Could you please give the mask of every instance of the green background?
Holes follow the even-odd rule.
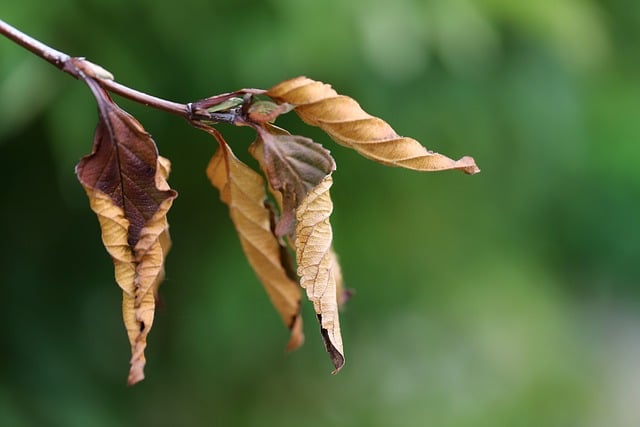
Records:
[[[167,260],[167,276],[147,351],[147,380],[132,388],[125,387],[129,350],[120,312],[121,293],[114,281],[112,263],[101,244],[98,224],[72,168],[90,150],[97,114],[89,89],[6,39],[0,41],[0,426],[546,426],[637,426],[640,419],[640,294],[639,290],[640,206],[640,2],[617,0],[384,0],[158,1],[2,1],[0,18],[69,55],[84,56],[110,70],[121,84],[184,103],[244,87],[267,87],[298,74],[331,83],[339,92],[355,97],[368,112],[384,118],[401,134],[413,136],[429,148],[453,157],[473,155],[483,172],[472,177],[457,172],[421,173],[380,166],[335,143],[289,114],[277,123],[328,146],[338,163],[334,178],[334,238],[348,286],[358,291],[341,316],[347,366],[334,377],[309,302],[305,306],[306,346],[291,354],[284,353],[287,335],[243,255],[225,207],[203,173],[216,144],[208,135],[188,127],[181,119],[115,98],[153,134],[162,154],[174,163],[170,184],[181,193],[169,215],[174,246]],[[237,153],[244,153],[253,138],[251,130],[219,127]]]

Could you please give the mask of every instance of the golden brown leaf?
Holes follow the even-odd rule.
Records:
[[[317,262],[323,266],[318,266],[319,270],[329,267],[330,271],[330,277],[326,287],[327,293],[318,292],[323,286],[315,287],[314,279],[308,276],[302,276],[302,271],[299,264],[297,273],[302,278],[301,285],[306,288],[309,300],[313,302],[316,313],[321,326],[321,334],[327,350],[336,368],[335,372],[339,371],[344,362],[337,310],[333,310],[333,306],[337,303],[337,307],[341,307],[348,299],[350,292],[343,289],[343,279],[337,255],[332,246],[329,246],[328,256],[312,257],[305,255],[303,268],[315,268],[312,264]],[[311,238],[312,241],[326,243],[326,236],[331,245],[331,227],[329,221],[332,205],[328,190],[331,185],[331,175],[327,174],[316,186],[312,188],[310,193],[306,191],[300,205],[296,207],[296,216],[301,215],[305,220],[303,240],[296,240],[297,228],[292,236],[287,236],[290,243],[296,250],[298,260],[300,264],[301,246]],[[258,160],[262,170],[266,171],[264,148],[264,141],[259,135],[255,142],[250,146],[251,155]],[[269,184],[269,189],[278,203],[281,210],[283,206],[283,195]],[[276,135],[288,135],[287,131],[267,124],[264,130]],[[313,212],[318,208],[325,209],[326,219],[317,218]],[[316,219],[320,220],[317,226],[312,223]],[[320,198],[318,192],[324,192]],[[324,234],[325,240],[321,238]],[[323,279],[319,277],[319,282]]]
[[[380,163],[391,166],[397,166],[420,171],[432,171],[456,169],[471,175],[479,171],[473,158],[466,156],[456,161],[440,154],[428,150],[414,139],[400,136],[384,121],[365,112],[356,101],[349,97],[339,94],[329,85],[302,76],[281,83],[268,90],[265,94],[278,102],[294,105],[296,113],[308,124],[319,127],[340,144],[353,149],[365,157]]]
[[[122,208],[114,204],[112,199],[103,192],[85,186],[92,210],[96,213],[101,227],[103,244],[114,261],[116,281],[123,291],[123,318],[130,342],[132,355],[128,383],[132,385],[144,379],[144,375],[146,339],[153,322],[157,288],[164,277],[164,260],[170,247],[170,240],[166,215],[174,199],[168,199],[163,202],[155,215],[141,231],[141,238],[133,249],[129,246],[127,230],[130,226]],[[169,169],[158,168],[160,174],[164,173],[164,180]],[[169,162],[165,159],[158,158],[163,162]]]
[[[116,283],[123,289],[123,317],[130,341],[132,354],[128,382],[131,386],[144,378],[146,340],[153,322],[157,288],[164,276],[164,260],[170,245],[166,215],[178,193],[170,189],[166,180],[170,171],[170,162],[158,156],[157,149],[154,142],[138,121],[116,105],[96,82],[91,79],[85,79],[98,101],[100,120],[95,133],[93,151],[82,159],[75,171],[89,198],[91,207],[97,215],[100,223],[103,243],[114,261]]]
[[[264,179],[234,156],[230,148],[219,136],[214,133],[219,142],[219,148],[208,165],[207,174],[211,182],[221,192],[221,198],[229,207],[231,218],[239,235],[242,247],[251,265],[264,287],[272,303],[291,332],[291,336],[287,349],[292,350],[300,346],[304,340],[300,310],[300,290],[297,282],[288,277],[283,261],[282,248],[274,234],[271,223],[270,212],[265,205],[266,196]]]
[[[296,225],[295,236],[296,258],[298,266],[297,271],[301,279],[301,286],[306,289],[309,300],[313,302],[314,308],[320,323],[325,347],[331,358],[335,368],[333,373],[337,373],[342,367],[345,361],[339,322],[337,290],[337,280],[341,278],[331,246],[332,240],[332,231],[329,219],[333,208],[329,190],[332,184],[332,178],[329,174],[318,186],[309,191],[296,210]]]
[[[338,305],[341,307],[347,302],[351,295],[352,291],[344,288],[342,272],[340,266],[338,256],[332,246],[331,251],[336,281]],[[250,152],[254,158],[258,161],[261,168],[267,175],[265,157],[264,140],[260,135],[250,147]],[[281,212],[283,211],[284,199],[281,191],[276,191],[270,183],[268,187],[276,202]],[[289,135],[289,133],[283,129],[268,124],[264,126],[264,131],[268,132],[274,135]],[[336,167],[333,160],[330,161],[331,169],[325,169],[324,177]],[[294,238],[288,241],[293,248],[295,245]],[[307,193],[305,189],[304,193],[300,192],[302,200]],[[295,236],[286,236],[289,238]],[[327,155],[330,153],[326,151]],[[304,185],[308,185],[308,182]]]

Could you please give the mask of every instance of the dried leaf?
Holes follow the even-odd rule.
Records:
[[[297,282],[289,277],[284,263],[288,254],[283,249],[274,235],[271,224],[271,213],[265,205],[266,196],[264,180],[261,176],[235,157],[230,148],[214,130],[205,128],[219,140],[219,148],[208,165],[207,174],[212,184],[220,191],[222,200],[229,206],[231,218],[239,235],[242,247],[252,267],[258,276],[276,309],[291,332],[291,336],[287,349],[292,350],[300,346],[304,340],[300,310],[300,290]]]
[[[291,235],[295,227],[295,210],[310,190],[314,188],[329,174],[335,169],[335,163],[328,150],[308,138],[275,131],[266,127],[257,127],[259,136],[262,141],[263,161],[262,165],[272,189],[281,193],[282,197],[281,216],[275,231],[278,236]]]
[[[332,184],[332,178],[329,174],[314,188],[307,195],[296,210],[296,217],[297,223],[295,233],[296,258],[298,266],[297,271],[301,279],[301,286],[306,289],[309,300],[313,302],[314,308],[320,323],[322,336],[324,341],[325,347],[331,358],[335,368],[333,373],[337,373],[342,367],[345,361],[339,322],[337,290],[337,282],[341,277],[331,246],[332,240],[332,231],[329,219],[333,208],[329,190]]]
[[[97,215],[101,226],[103,243],[114,261],[116,281],[123,291],[123,316],[132,349],[131,364],[128,381],[131,386],[144,378],[146,339],[153,322],[157,287],[164,277],[164,261],[170,245],[166,215],[177,193],[169,188],[166,180],[170,170],[169,161],[158,156],[157,149],[154,142],[138,121],[117,106],[97,83],[88,77],[86,81],[94,94],[98,103],[100,120],[95,132],[93,151],[82,159],[76,167],[76,173],[89,198],[91,207]]]
[[[294,105],[296,113],[308,124],[319,127],[340,144],[352,148],[365,157],[380,163],[391,166],[397,166],[420,171],[433,171],[454,169],[461,170],[468,174],[480,172],[473,158],[466,156],[457,161],[427,149],[414,139],[400,136],[384,121],[365,112],[356,101],[349,97],[340,95],[329,85],[303,77],[298,77],[281,83],[268,90],[265,94],[278,102]]]
[[[336,253],[331,245],[332,235],[329,219],[332,209],[329,191],[332,181],[329,173],[316,186],[306,193],[300,204],[296,209],[296,217],[304,219],[303,223],[297,222],[295,233],[288,239],[296,250],[298,268],[297,273],[301,279],[301,285],[306,289],[308,298],[313,303],[321,328],[321,334],[327,350],[336,369],[334,373],[338,372],[344,364],[344,360],[337,308],[347,301],[351,291],[344,290],[342,274]],[[250,148],[251,155],[259,162],[262,169],[266,170],[264,139],[258,137]],[[282,129],[269,125],[264,129],[275,136],[289,134]],[[282,211],[283,198],[280,192],[269,187]],[[320,252],[303,254],[310,240]],[[312,273],[304,276],[304,271],[309,272],[313,270],[326,273],[317,276]],[[302,239],[298,239],[298,233],[302,233]],[[309,246],[309,251],[314,250]]]

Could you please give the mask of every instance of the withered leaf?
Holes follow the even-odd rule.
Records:
[[[265,203],[266,199],[265,182],[260,175],[236,158],[228,145],[214,129],[204,128],[218,139],[219,147],[207,168],[207,175],[214,186],[219,189],[222,199],[229,207],[231,218],[239,235],[242,247],[251,265],[264,287],[272,303],[291,332],[291,336],[287,349],[292,350],[300,346],[304,340],[300,310],[300,289],[297,282],[291,279],[284,264],[288,255],[273,233],[271,222],[271,214]]]
[[[308,138],[278,131],[276,127],[257,127],[259,136],[262,141],[263,159],[262,165],[270,185],[272,189],[280,192],[282,196],[281,217],[276,228],[276,234],[280,236],[293,234],[295,226],[295,210],[310,190],[314,188],[328,175],[335,169],[335,163],[328,150]]]
[[[341,275],[335,255],[332,250],[332,229],[329,220],[333,207],[329,191],[332,184],[332,178],[329,174],[314,188],[309,191],[296,210],[296,223],[295,238],[296,260],[298,265],[297,272],[301,279],[301,286],[306,289],[309,300],[313,302],[314,308],[320,323],[321,331],[325,347],[331,358],[335,368],[333,373],[337,373],[345,363],[339,320],[337,288],[337,280],[341,281]]]
[[[166,180],[170,170],[170,161],[159,157],[154,141],[137,120],[117,106],[103,89],[92,78],[85,78],[98,102],[99,122],[95,132],[93,149],[92,153],[82,158],[76,168],[76,173],[88,196],[92,210],[97,214],[101,227],[103,243],[114,261],[116,281],[123,291],[123,317],[130,341],[132,354],[128,383],[132,385],[142,380],[144,375],[146,339],[153,322],[157,288],[164,276],[164,261],[170,245],[166,215],[178,193],[170,189]]]
[[[456,161],[427,149],[414,139],[399,136],[388,123],[365,112],[356,101],[349,97],[339,94],[329,85],[304,77],[299,77],[282,82],[265,92],[266,95],[279,102],[294,105],[296,113],[308,124],[319,127],[340,144],[353,149],[365,157],[380,163],[391,166],[397,166],[420,171],[432,171],[456,169],[471,175],[480,171],[473,158],[466,156]]]
[[[336,283],[336,289],[338,304],[341,308],[350,298],[354,291],[344,287],[344,282],[338,256],[334,248],[332,246],[330,251],[331,255]],[[252,155],[259,163],[263,171],[265,169],[264,162],[264,145],[262,139],[258,138],[250,147],[250,151]],[[282,196],[280,192],[276,192],[270,185],[269,187],[270,191],[278,203],[278,207],[282,210]],[[287,132],[274,126],[270,126],[269,132],[276,133],[285,133]],[[294,236],[288,236],[288,240],[290,241],[292,247],[295,247]]]
[[[344,357],[339,324],[338,307],[347,301],[349,293],[343,289],[343,279],[337,256],[332,246],[332,233],[329,219],[332,209],[332,204],[329,192],[332,181],[330,172],[314,187],[308,190],[294,211],[297,219],[295,232],[287,238],[296,251],[297,273],[301,280],[302,287],[306,289],[308,298],[313,304],[320,324],[323,341],[335,367],[334,373],[338,372],[344,364]],[[250,148],[252,156],[257,159],[262,169],[266,171],[265,148],[263,139],[259,137]],[[264,129],[273,135],[288,135],[287,131],[270,125]],[[282,210],[283,200],[281,193],[268,186]]]

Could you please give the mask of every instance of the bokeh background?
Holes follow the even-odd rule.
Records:
[[[336,89],[357,99],[366,110],[387,120],[398,131],[452,157],[474,155],[483,173],[471,177],[455,172],[424,174],[376,165],[288,115],[277,123],[325,144],[337,159],[334,188],[334,236],[348,286],[358,291],[341,316],[348,365],[334,377],[309,303],[305,307],[307,344],[290,355],[283,351],[288,335],[243,256],[225,207],[203,173],[216,144],[207,135],[188,127],[181,119],[115,98],[154,135],[161,153],[174,162],[170,183],[181,193],[169,215],[174,245],[148,350],[147,380],[132,388],[125,387],[129,349],[120,314],[121,293],[113,279],[112,263],[101,244],[97,221],[74,174],[74,164],[90,150],[97,111],[88,88],[3,38],[0,44],[0,426],[534,426],[640,426],[640,294],[638,285],[640,236],[640,2],[625,0],[358,0],[182,1],[170,3],[148,0],[2,1],[0,17],[52,46],[103,65],[123,84],[182,103],[244,87],[266,87],[299,74],[332,83]],[[219,126],[237,153],[244,153],[254,137],[249,130]]]

